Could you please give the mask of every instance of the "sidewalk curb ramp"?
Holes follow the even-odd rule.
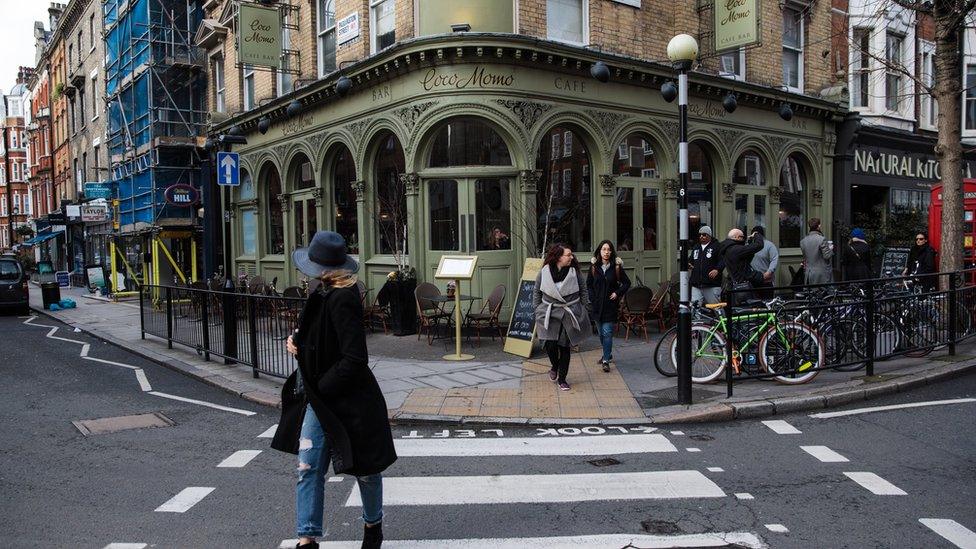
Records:
[[[517,418],[507,417],[435,415],[393,412],[390,419],[393,424],[414,425],[428,424],[437,425],[481,424],[524,426],[551,425],[626,425],[696,423],[718,422],[765,417],[783,414],[827,409],[902,392],[976,371],[976,357],[963,357],[938,356],[930,362],[943,363],[911,374],[867,377],[787,397],[720,402],[667,406],[654,409],[646,418],[616,419]],[[257,404],[281,409],[279,396],[259,391],[241,391],[232,386],[233,382],[184,362],[147,351],[123,341],[97,334],[80,325],[72,324],[45,310],[32,306],[34,312],[81,330],[86,334],[155,363],[188,376]]]

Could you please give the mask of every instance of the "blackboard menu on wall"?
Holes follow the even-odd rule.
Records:
[[[533,296],[535,284],[535,280],[521,280],[519,286],[513,312],[508,329],[508,337],[519,339],[526,341],[532,341],[533,337],[535,318],[534,319]]]
[[[906,267],[910,250],[907,248],[888,248],[885,252],[882,261],[880,275],[884,276],[888,274],[892,276],[901,276]]]

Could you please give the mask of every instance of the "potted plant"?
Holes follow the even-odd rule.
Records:
[[[380,291],[385,294],[389,304],[394,335],[401,336],[415,334],[417,316],[415,296],[414,292],[417,286],[416,270],[411,267],[406,267],[392,271],[388,274],[384,289]]]

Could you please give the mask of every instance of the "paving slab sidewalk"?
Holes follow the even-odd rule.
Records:
[[[391,419],[404,423],[419,422],[542,424],[584,424],[665,423],[730,420],[836,406],[895,392],[976,370],[976,343],[959,344],[956,357],[949,357],[944,350],[924,359],[899,359],[876,363],[874,378],[866,378],[863,372],[824,371],[806,386],[788,386],[769,381],[749,380],[735,383],[733,398],[726,398],[725,384],[695,385],[692,406],[676,405],[676,379],[661,376],[650,361],[656,339],[616,340],[614,366],[608,374],[599,367],[598,341],[593,337],[571,361],[569,380],[573,390],[562,392],[548,379],[548,363],[540,349],[528,361],[502,353],[498,341],[474,349],[479,360],[461,363],[446,361],[438,356],[448,345],[430,346],[412,337],[401,338],[377,333],[367,336],[371,355],[370,365],[387,400]],[[264,375],[253,379],[250,367],[223,364],[221,359],[207,361],[187,346],[168,349],[165,340],[148,335],[142,340],[138,302],[116,302],[96,297],[81,289],[62,289],[62,296],[75,299],[78,308],[53,312],[40,310],[40,288],[31,286],[31,300],[36,310],[151,360],[258,403],[279,407],[282,379]]]

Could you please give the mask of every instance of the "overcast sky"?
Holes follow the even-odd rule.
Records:
[[[47,28],[47,8],[51,2],[47,0],[0,0],[0,88],[6,93],[14,86],[19,66],[34,66],[35,54],[33,31],[34,21],[44,21]],[[68,0],[61,0],[66,4]]]

